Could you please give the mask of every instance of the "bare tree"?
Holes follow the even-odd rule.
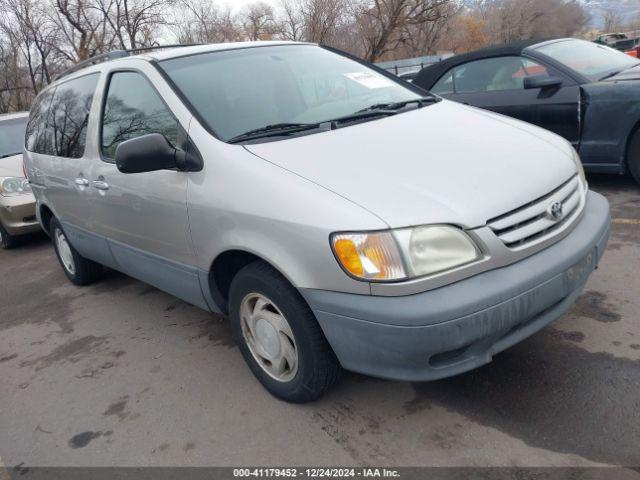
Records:
[[[487,33],[494,42],[506,43],[521,39],[566,36],[572,36],[582,30],[587,22],[588,18],[583,6],[575,0],[529,0],[525,2],[518,0],[496,0],[487,8]]]
[[[223,8],[208,0],[180,0],[177,6],[176,18],[170,24],[180,43],[209,43],[238,41],[242,39],[241,29],[236,18],[228,7]]]
[[[229,7],[221,6],[221,0],[0,0],[3,14],[0,18],[0,112],[26,108],[40,90],[54,79],[56,74],[68,65],[114,48],[128,49],[159,44],[170,30],[180,43],[209,43],[276,38],[299,41],[303,40],[331,45],[372,61],[429,54],[441,49],[463,51],[478,48],[490,42],[496,43],[536,37],[572,36],[582,31],[589,18],[580,0],[282,0],[278,8],[258,0],[236,13]],[[609,13],[605,19],[607,30],[623,28],[615,13]]]
[[[241,14],[241,22],[244,29],[245,37],[249,40],[253,41],[269,39],[274,35],[277,29],[273,8],[269,5],[263,2],[258,2],[247,5]]]
[[[462,11],[463,7],[462,3],[454,1],[450,1],[435,6],[428,20],[420,22],[407,22],[402,29],[402,44],[399,49],[407,57],[419,56],[431,54],[435,54],[440,46],[443,37],[454,34],[461,27],[454,20],[457,15]]]
[[[620,26],[621,22],[620,15],[614,9],[609,9],[604,11],[603,15],[604,25],[604,32],[615,32]]]
[[[365,59],[373,62],[396,49],[406,41],[407,28],[412,26],[423,25],[436,22],[442,18],[445,12],[444,7],[451,3],[451,0],[371,0],[363,4],[357,15],[357,21],[365,52]]]
[[[109,25],[121,49],[134,49],[139,47],[150,46],[154,43],[157,30],[166,23],[165,13],[174,4],[173,0],[96,0],[92,7],[100,12]]]
[[[5,14],[0,19],[1,57],[0,84],[2,111],[22,109],[28,106],[35,95],[51,81],[59,63],[54,51],[54,43],[58,40],[56,27],[49,19],[49,12],[45,5],[35,0],[0,0],[0,6]]]
[[[58,51],[67,56],[70,61],[80,61],[113,48],[115,36],[109,27],[109,22],[105,15],[100,15],[91,3],[91,0],[55,0],[56,12],[54,18],[65,41],[63,46]]]
[[[475,50],[486,46],[490,41],[486,33],[486,22],[483,18],[483,15],[475,12],[468,12],[459,15],[449,24],[446,31],[440,41],[440,46],[453,52],[460,53]]]
[[[304,22],[304,39],[311,42],[326,44],[332,43],[347,11],[347,0],[298,0],[299,9]]]
[[[28,109],[33,96],[32,88],[24,81],[27,77],[25,69],[22,67],[18,52],[12,48],[4,35],[2,35],[0,46],[0,113],[14,111],[18,111]]]
[[[292,41],[298,41],[303,40],[305,31],[304,24],[304,19],[300,10],[299,5],[295,0],[282,0],[281,7],[281,17],[277,22],[276,27],[279,35],[284,39]]]

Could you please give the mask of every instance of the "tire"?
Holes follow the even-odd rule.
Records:
[[[627,156],[627,165],[630,173],[637,183],[640,184],[640,130],[634,134],[629,144]]]
[[[93,283],[100,278],[103,269],[102,265],[82,257],[69,242],[60,224],[54,217],[50,223],[50,232],[56,255],[65,274],[72,283],[79,286],[84,286]]]
[[[278,272],[261,260],[246,266],[237,273],[230,286],[229,301],[230,322],[234,337],[246,362],[255,376],[270,393],[278,398],[291,403],[304,403],[316,400],[337,383],[341,375],[342,369],[311,310],[298,291]]]
[[[0,222],[0,248],[5,249],[10,249],[14,247],[19,243],[16,237],[9,234]]]

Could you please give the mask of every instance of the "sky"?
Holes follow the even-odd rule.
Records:
[[[257,0],[218,0],[216,3],[229,5],[234,10],[239,9],[246,5],[251,3],[255,3]],[[277,0],[260,0],[275,7],[279,5],[280,2]]]

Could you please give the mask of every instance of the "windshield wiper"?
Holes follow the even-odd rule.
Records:
[[[4,158],[12,156],[19,155],[22,153],[20,152],[16,152],[18,153],[10,153],[1,155],[0,158]]]
[[[380,110],[398,110],[405,107],[410,104],[417,104],[418,108],[422,108],[425,104],[438,102],[436,101],[440,100],[434,96],[429,97],[424,97],[405,101],[375,104],[371,106],[358,111],[357,113],[369,111]]]
[[[395,115],[400,112],[398,110],[382,109],[370,110],[366,109],[354,113],[333,119],[328,121],[331,125],[331,129],[335,129],[339,123],[345,123],[365,119],[384,116],[390,116]]]
[[[622,73],[623,70],[619,70],[621,71],[616,71],[606,75],[604,77],[600,78],[600,81],[608,79],[616,76],[621,73]]]
[[[248,131],[231,138],[227,142],[232,144],[250,140],[270,137],[275,136],[283,136],[309,130],[326,128],[326,130],[335,129],[339,123],[345,123],[358,120],[382,116],[389,116],[397,114],[403,108],[410,104],[416,103],[419,109],[426,104],[440,101],[436,96],[431,97],[425,97],[399,102],[377,104],[347,115],[319,123],[280,123],[269,125]]]
[[[332,129],[337,127],[337,124],[353,121],[381,116],[391,116],[400,113],[400,110],[410,104],[417,104],[419,109],[420,108],[429,103],[433,103],[439,101],[438,97],[433,96],[431,97],[424,97],[405,101],[375,104],[355,112],[355,113],[330,120],[332,127]]]
[[[241,141],[249,140],[274,136],[291,134],[307,130],[315,129],[320,127],[320,123],[277,123],[245,132],[230,139],[227,143],[237,143]]]

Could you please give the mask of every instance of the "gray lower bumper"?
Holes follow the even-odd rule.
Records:
[[[480,274],[454,284],[419,294],[402,297],[365,296],[307,289],[301,292],[313,310],[327,338],[345,369],[378,377],[412,381],[432,380],[461,373],[490,362],[493,355],[528,337],[568,311],[580,294],[591,272],[595,269],[608,241],[610,218],[609,203],[600,195],[590,192],[582,219],[569,235],[549,248],[512,265]]]

